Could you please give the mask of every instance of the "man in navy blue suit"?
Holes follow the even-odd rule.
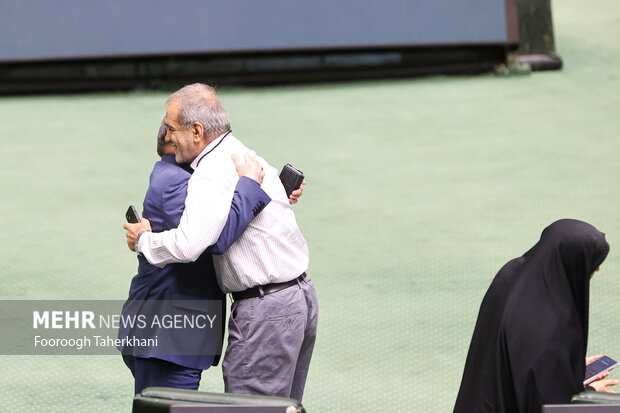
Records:
[[[222,254],[239,237],[253,218],[272,200],[260,187],[262,168],[254,159],[247,159],[242,169],[236,164],[241,176],[236,187],[228,220],[216,244],[212,246],[195,262],[183,264],[169,264],[162,268],[149,264],[143,256],[139,256],[138,274],[132,279],[128,300],[123,309],[124,316],[136,310],[131,308],[132,304],[145,300],[218,300],[225,312],[225,297],[217,283],[211,254]],[[177,164],[175,160],[174,147],[165,141],[167,129],[162,122],[157,139],[157,150],[162,159],[155,164],[143,205],[143,216],[151,222],[153,232],[161,232],[178,226],[184,209],[188,181],[191,175],[185,166]],[[135,378],[135,394],[140,393],[144,388],[154,386],[190,389],[198,389],[202,371],[217,363],[220,357],[216,354],[187,355],[181,354],[145,354],[130,348],[121,348],[124,360]],[[203,334],[211,334],[217,342],[211,347],[220,349],[217,353],[221,353],[223,333],[205,330]],[[187,337],[174,337],[181,340],[192,340],[190,333],[180,330],[173,334],[187,334]],[[299,189],[290,197],[290,203],[295,203],[303,190]],[[119,339],[131,334],[128,329],[120,328]],[[157,336],[157,330],[148,333]],[[225,318],[222,312],[220,322]]]

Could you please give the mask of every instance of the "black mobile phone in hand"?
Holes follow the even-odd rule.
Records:
[[[133,205],[130,205],[127,210],[125,216],[128,223],[139,223],[141,222],[140,217],[136,209]]]
[[[289,164],[285,164],[281,172],[279,177],[286,191],[287,198],[288,196],[289,198],[292,192],[300,187],[302,182],[304,179],[304,174]]]
[[[618,362],[607,356],[604,356],[586,365],[586,373],[584,382],[584,386],[586,386],[590,383],[596,380],[599,374],[604,372],[609,371],[618,366]]]

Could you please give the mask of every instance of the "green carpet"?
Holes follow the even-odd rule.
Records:
[[[589,221],[608,235],[612,253],[592,282],[589,353],[620,357],[619,301],[620,243],[618,178],[620,145],[620,3],[614,0],[553,2],[556,47],[564,62],[564,70],[516,77],[476,76],[252,89],[226,87],[218,90],[231,116],[234,134],[278,168],[289,162],[306,173],[308,184],[295,212],[312,254],[309,272],[316,285],[320,302],[319,335],[303,402],[311,413],[340,411],[369,412],[397,411],[448,412],[452,408],[480,301],[493,276],[502,265],[534,245],[544,227],[558,218],[570,217]],[[144,93],[0,98],[1,135],[7,149],[0,173],[2,227],[0,245],[4,261],[0,276],[0,299],[49,299],[124,300],[137,259],[126,247],[122,225],[127,204],[141,205],[152,164],[156,161],[155,138],[167,93]],[[0,356],[0,410],[61,412],[66,410],[95,412],[130,411],[133,379],[118,356]],[[220,368],[204,372],[201,390],[223,391]]]

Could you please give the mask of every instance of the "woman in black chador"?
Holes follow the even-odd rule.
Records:
[[[483,299],[467,357],[460,389],[454,409],[454,413],[479,413],[540,412],[542,404],[558,404],[569,403],[572,396],[584,390],[585,360],[588,332],[589,281],[610,250],[604,234],[589,224],[581,221],[565,219],[553,223],[544,230],[538,243],[521,257],[509,261],[497,274]],[[603,381],[592,385],[598,390],[605,390],[605,385],[612,385],[617,381]]]

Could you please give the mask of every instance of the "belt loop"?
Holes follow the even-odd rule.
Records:
[[[264,298],[264,292],[262,286],[258,285],[260,286],[257,287],[259,291],[259,298],[262,299]]]
[[[297,283],[299,288],[302,288],[301,282],[300,280],[301,276],[300,276],[296,278]]]

